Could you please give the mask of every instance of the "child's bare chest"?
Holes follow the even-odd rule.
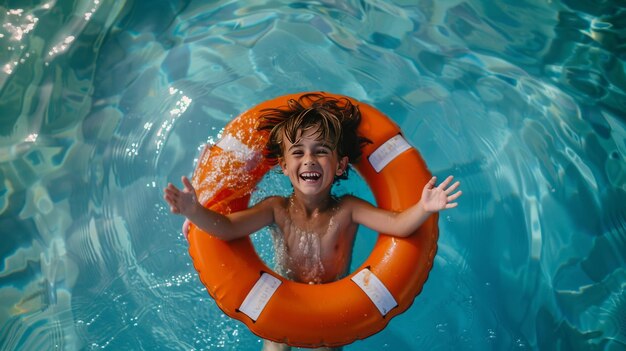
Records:
[[[298,248],[305,248],[306,245],[313,246],[317,246],[321,252],[326,252],[335,245],[340,236],[340,234],[343,229],[339,220],[340,214],[335,211],[331,211],[309,215],[296,211],[290,211],[287,208],[284,212],[282,220],[277,222],[283,234],[286,243],[291,252],[295,255]]]
[[[311,215],[285,209],[277,214],[276,223],[281,232],[282,240],[281,250],[284,250],[285,257],[285,264],[294,275],[297,280],[318,282],[325,281],[331,281],[344,274],[350,261],[352,245],[357,225],[351,225],[351,222],[339,208]]]

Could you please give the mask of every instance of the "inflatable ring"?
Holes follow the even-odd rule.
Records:
[[[189,228],[189,251],[202,282],[221,310],[227,315],[244,323],[250,330],[261,338],[300,347],[341,346],[372,335],[382,330],[393,317],[405,311],[421,291],[431,269],[436,251],[438,238],[437,215],[433,215],[412,235],[406,238],[397,238],[380,233],[372,253],[358,269],[339,281],[324,284],[312,285],[289,281],[267,267],[259,257],[248,237],[227,242],[206,234],[192,224]],[[262,103],[237,117],[226,126],[218,143],[205,150],[200,158],[192,179],[202,205],[222,213],[229,213],[247,208],[250,195],[258,182],[270,168],[263,158],[262,153],[268,135],[255,130],[261,109],[286,106],[289,99],[298,99],[301,93],[276,98]],[[375,108],[345,96],[321,93],[326,96],[348,99],[360,108],[362,119],[359,129],[360,134],[374,142],[364,147],[362,160],[354,166],[371,187],[378,206],[389,210],[400,211],[418,202],[423,187],[431,177],[421,156],[404,139],[398,126]]]

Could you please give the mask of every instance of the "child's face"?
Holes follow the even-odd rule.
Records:
[[[317,136],[317,128],[311,128],[303,132],[299,132],[296,144],[292,144],[285,136],[283,142],[283,156],[280,160],[280,164],[284,174],[289,177],[296,193],[302,195],[327,195],[329,192],[335,177],[342,174],[346,169],[348,162],[348,157],[339,158],[336,150],[331,150],[323,140],[316,140]]]

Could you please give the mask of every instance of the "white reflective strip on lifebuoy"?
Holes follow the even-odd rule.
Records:
[[[368,158],[369,162],[376,171],[378,173],[388,164],[400,154],[405,151],[411,148],[411,146],[402,135],[398,134],[391,138],[384,143],[375,150]]]
[[[250,291],[240,306],[239,310],[248,316],[254,321],[256,321],[270,299],[281,284],[282,282],[275,277],[267,273],[262,273],[260,277]]]
[[[357,284],[366,294],[372,301],[382,315],[383,317],[392,309],[399,305],[389,291],[376,275],[373,274],[369,269],[365,268],[351,278],[351,280]]]

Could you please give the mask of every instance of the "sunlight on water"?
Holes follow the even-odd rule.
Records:
[[[620,2],[554,1],[327,1],[207,2],[173,1],[55,0],[0,6],[0,327],[0,350],[87,349],[260,349],[262,343],[242,324],[224,316],[200,283],[180,228],[184,219],[170,214],[161,193],[168,181],[180,185],[181,175],[191,176],[207,144],[234,143],[222,129],[233,117],[263,101],[287,93],[319,90],[348,95],[372,105],[393,118],[436,176],[456,175],[465,194],[459,208],[440,215],[439,251],[425,288],[407,312],[393,319],[383,332],[348,346],[344,350],[535,349],[620,350],[626,348],[626,133],[626,79],[623,56],[624,7]],[[252,195],[253,204],[270,195],[288,195],[291,191],[288,179],[271,170]],[[365,182],[355,174],[335,187],[336,194],[353,194],[374,202]],[[351,270],[366,259],[377,236],[363,228],[359,231]],[[271,266],[275,264],[271,235],[266,228],[251,237],[260,256]],[[246,186],[248,169],[244,166],[229,174]],[[219,188],[224,178],[202,180]]]

